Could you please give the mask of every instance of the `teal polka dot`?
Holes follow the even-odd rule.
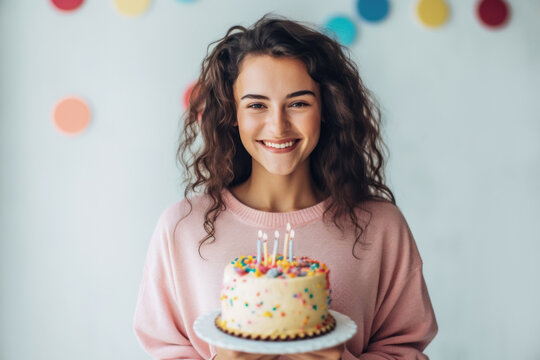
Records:
[[[356,37],[356,25],[352,20],[345,16],[335,16],[330,19],[325,23],[323,31],[329,36],[333,38],[342,44],[346,46],[351,45],[354,41]]]

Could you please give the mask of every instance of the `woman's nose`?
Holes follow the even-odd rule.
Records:
[[[268,121],[268,125],[272,127],[273,131],[276,135],[281,135],[287,132],[290,126],[289,120],[286,111],[281,109],[277,109],[272,112],[270,116]]]

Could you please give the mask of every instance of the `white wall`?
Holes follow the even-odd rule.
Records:
[[[532,0],[512,1],[512,19],[505,29],[491,32],[479,24],[474,15],[474,1],[451,1],[452,19],[440,30],[426,30],[413,19],[413,1],[391,1],[392,10],[386,22],[370,26],[354,13],[354,0],[339,0],[316,3],[312,1],[201,0],[188,5],[171,0],[154,0],[147,12],[133,20],[116,12],[111,1],[86,1],[80,10],[68,15],[56,12],[48,1],[0,1],[0,293],[0,359],[146,359],[130,328],[148,239],[162,210],[182,197],[181,173],[174,163],[183,88],[195,78],[209,42],[222,36],[228,27],[237,23],[248,25],[269,11],[321,25],[331,14],[344,13],[355,18],[361,35],[351,49],[365,80],[381,103],[385,123],[384,130],[391,154],[388,170],[390,184],[416,238],[425,264],[425,274],[441,330],[426,352],[434,359],[540,359],[539,263],[540,171],[540,2]],[[88,100],[93,114],[90,127],[80,136],[67,137],[55,131],[50,115],[54,105],[61,97],[75,93]]]

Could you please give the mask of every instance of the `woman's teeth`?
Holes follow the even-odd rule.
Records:
[[[281,149],[289,147],[295,144],[295,142],[294,140],[289,142],[278,144],[277,144],[265,141],[262,141],[264,145],[275,148]]]

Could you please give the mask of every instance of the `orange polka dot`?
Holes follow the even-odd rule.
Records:
[[[84,100],[76,97],[66,97],[57,103],[53,111],[53,121],[56,127],[62,132],[66,134],[77,134],[85,130],[89,123],[90,119],[90,111],[88,106]]]

